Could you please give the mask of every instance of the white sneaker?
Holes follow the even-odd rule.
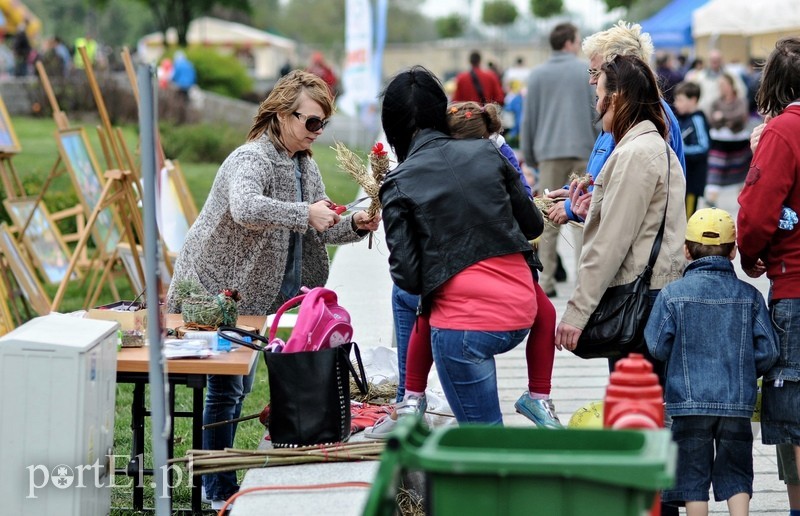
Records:
[[[222,509],[226,502],[225,500],[212,500],[211,502],[211,506],[213,510],[218,511]],[[234,504],[230,504],[226,510],[226,512],[231,510]]]
[[[201,503],[210,504],[213,510],[217,511],[221,510],[227,500],[211,500],[207,497],[206,492],[204,486],[201,489]],[[233,507],[232,503],[228,508],[228,510]]]
[[[396,405],[393,413],[382,417],[371,427],[366,429],[364,434],[365,438],[376,439],[386,439],[393,430],[396,425],[399,418],[411,415],[419,415],[424,416],[427,406],[427,400],[425,396],[407,395],[404,400]]]

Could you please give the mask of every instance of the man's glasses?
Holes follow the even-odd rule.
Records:
[[[293,112],[294,116],[301,120],[301,117],[305,117],[305,128],[310,132],[316,132],[324,129],[328,124],[330,120],[324,120],[316,116],[311,116],[307,115],[297,112]]]
[[[594,79],[600,78],[599,77],[601,70],[593,68],[589,68],[587,71],[590,77]]]

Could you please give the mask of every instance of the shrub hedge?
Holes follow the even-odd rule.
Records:
[[[245,94],[253,90],[253,80],[242,63],[234,55],[223,55],[208,47],[200,46],[191,46],[186,51],[186,56],[194,65],[197,72],[198,86],[202,89],[210,91],[233,98],[240,98]]]
[[[166,155],[184,162],[216,163],[220,165],[233,150],[244,142],[240,131],[235,131],[228,127],[205,124],[183,125],[172,125],[163,122],[160,126],[161,140]]]

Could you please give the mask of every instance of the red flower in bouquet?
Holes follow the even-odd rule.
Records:
[[[378,156],[382,156],[387,154],[386,149],[385,151],[383,145],[381,142],[377,142],[373,147],[371,153],[376,155]]]

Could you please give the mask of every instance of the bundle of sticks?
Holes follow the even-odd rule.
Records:
[[[354,179],[371,199],[371,203],[367,210],[368,217],[372,218],[380,211],[381,207],[379,196],[380,187],[390,166],[390,161],[387,152],[384,148],[382,143],[378,142],[372,148],[368,156],[370,167],[370,171],[356,155],[341,142],[337,142],[334,148],[339,166]],[[370,233],[369,242],[369,248],[372,248],[372,233]]]
[[[535,207],[541,211],[544,217],[544,222],[554,227],[558,227],[558,225],[551,221],[548,217],[548,212],[555,203],[564,201],[567,198],[552,198],[545,196],[537,196],[533,199]],[[576,172],[572,172],[568,179],[568,185],[571,185],[575,181],[577,181],[577,188],[582,190],[583,192],[587,192],[589,187],[593,184],[592,174]],[[544,193],[548,193],[546,189]]]
[[[169,460],[170,464],[185,463],[188,470],[194,475],[232,471],[244,469],[327,462],[344,462],[368,460],[379,460],[385,445],[383,442],[352,442],[329,445],[320,445],[292,448],[261,450],[248,450],[229,448],[222,450],[204,450],[192,449],[187,451],[185,456]]]

